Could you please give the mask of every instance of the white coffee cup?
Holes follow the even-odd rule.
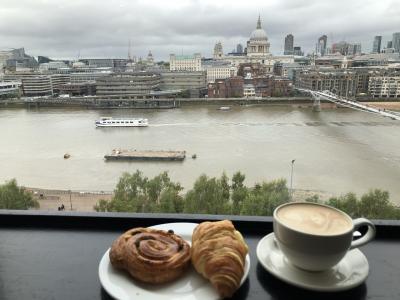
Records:
[[[335,208],[325,205],[306,202],[290,202],[282,205],[276,208],[273,215],[273,222],[275,238],[282,252],[291,263],[300,268],[309,271],[320,271],[329,269],[338,263],[346,254],[349,250],[363,245],[372,240],[376,232],[374,224],[370,221],[364,218],[360,218],[353,220],[345,213]],[[367,232],[360,239],[353,241],[353,232],[362,226],[368,226]]]

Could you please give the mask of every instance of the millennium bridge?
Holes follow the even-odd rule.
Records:
[[[306,89],[296,88],[298,91],[311,94],[314,101],[313,106],[314,111],[321,111],[320,101],[323,100],[331,102],[342,106],[361,111],[379,115],[390,118],[394,120],[400,120],[400,112],[393,111],[386,109],[377,108],[365,103],[356,101],[357,100],[351,100],[337,95],[327,90],[323,91],[317,91]]]

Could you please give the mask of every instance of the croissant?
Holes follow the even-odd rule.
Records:
[[[192,263],[196,270],[211,282],[221,297],[231,297],[236,290],[240,287],[241,280],[244,274],[245,258],[248,252],[248,247],[239,231],[236,231],[231,221],[226,220],[215,222],[204,222],[198,225],[194,230],[192,237],[192,253],[191,257]]]
[[[135,228],[127,231],[113,242],[109,255],[110,260],[112,265],[117,268],[126,270],[132,277],[142,282],[158,284],[172,281],[182,275],[187,267],[190,265],[190,245],[180,237],[171,231],[166,231],[147,228]]]

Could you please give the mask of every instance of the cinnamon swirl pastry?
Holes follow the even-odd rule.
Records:
[[[222,298],[231,297],[240,286],[241,281],[244,274],[245,263],[245,259],[248,252],[248,247],[239,231],[236,231],[231,221],[225,220],[216,222],[204,222],[198,225],[194,230],[192,237],[192,251],[191,260],[196,270],[206,278],[210,280],[211,284],[215,287],[218,293]]]
[[[180,276],[190,264],[190,245],[180,237],[171,232],[147,228],[135,228],[127,231],[113,242],[109,255],[111,263],[114,267],[126,270],[134,278],[142,282],[158,284],[164,283],[172,281]]]

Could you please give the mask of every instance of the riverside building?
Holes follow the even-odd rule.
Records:
[[[39,75],[35,74],[35,75],[26,76],[21,79],[23,94],[26,96],[52,96],[59,93],[60,86],[70,82],[70,76],[66,74]]]
[[[371,75],[369,78],[369,82],[368,91],[370,95],[374,98],[400,98],[400,71],[395,72],[391,72]]]
[[[184,97],[197,98],[202,97],[206,92],[207,84],[206,75],[206,71],[179,71],[173,72],[163,72],[159,74],[161,75],[160,86],[161,90],[167,92],[175,92],[177,91],[182,92],[187,95]]]
[[[108,70],[109,71],[103,71],[83,72],[75,72],[70,74],[71,79],[71,83],[75,84],[91,82],[95,82],[98,79],[103,77],[108,76],[112,74],[112,72]]]
[[[113,96],[117,95],[129,98],[136,99],[143,99],[150,95],[151,92],[160,90],[160,81],[161,76],[157,73],[145,72],[141,72],[131,73],[125,72],[127,73],[117,73],[102,77],[96,79],[96,94],[99,96]]]
[[[321,72],[314,70],[301,70],[296,76],[295,87],[302,88],[317,91],[321,91],[328,90],[340,96],[347,97],[352,97],[356,95],[357,91],[357,86],[356,73],[348,71],[340,70],[333,70],[326,72]]]
[[[236,77],[232,77],[224,79],[217,79],[213,82],[208,84],[208,98],[240,98],[244,96],[244,81],[243,77],[239,76],[234,76]]]

